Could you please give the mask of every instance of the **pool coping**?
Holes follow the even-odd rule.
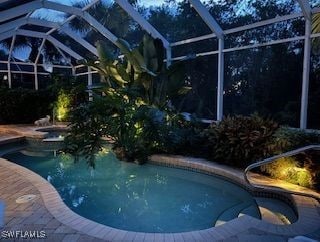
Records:
[[[0,132],[2,131],[6,131],[10,133],[14,136],[21,138],[25,138],[42,139],[47,135],[50,130],[55,130],[53,129],[61,130],[63,131],[68,130],[68,126],[64,125],[58,125],[40,126],[24,125],[20,124],[22,125],[0,125]],[[4,142],[8,142],[0,140],[0,144],[2,144],[1,141]]]
[[[11,162],[3,158],[0,158],[1,164],[14,172],[18,173],[26,178],[38,189],[44,202],[46,208],[56,219],[65,225],[85,234],[96,238],[114,241],[140,241],[144,239],[147,241],[159,238],[159,240],[168,241],[183,239],[194,241],[206,241],[223,240],[249,229],[253,228],[276,235],[283,235],[292,236],[308,234],[320,229],[320,223],[319,204],[315,199],[294,195],[290,196],[293,203],[299,215],[295,223],[288,225],[278,225],[269,223],[252,217],[247,215],[243,215],[217,227],[196,231],[176,233],[148,233],[127,231],[103,225],[78,215],[65,205],[56,189],[46,180],[39,175],[26,168]],[[150,157],[151,163],[168,166],[185,168],[210,174],[222,176],[252,191],[252,188],[247,186],[244,180],[241,172],[234,169],[224,169],[220,166],[205,160],[187,157],[166,155],[154,155]],[[272,189],[267,190],[272,193]]]

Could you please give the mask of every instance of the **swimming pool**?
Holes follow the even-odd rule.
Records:
[[[74,164],[72,156],[64,154],[59,154],[49,149],[39,148],[32,146],[6,154],[4,158],[23,166],[37,173],[46,179],[56,188],[66,205],[75,212],[82,216],[102,224],[125,230],[143,232],[182,232],[206,229],[230,220],[237,217],[241,214],[247,214],[259,218],[260,216],[259,210],[254,199],[247,191],[232,183],[217,177],[184,170],[147,164],[142,166],[117,160],[115,156],[106,149],[97,156],[96,170],[89,169],[84,161]]]

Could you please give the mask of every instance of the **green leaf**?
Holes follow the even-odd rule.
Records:
[[[179,95],[184,95],[188,93],[188,92],[192,90],[192,88],[187,86],[185,86],[181,88],[178,92]]]

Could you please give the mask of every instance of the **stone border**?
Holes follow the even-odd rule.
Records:
[[[271,233],[277,235],[283,235],[292,236],[308,234],[320,229],[320,217],[317,209],[319,205],[315,199],[292,195],[292,200],[296,207],[298,214],[298,219],[295,223],[288,225],[277,225],[262,221],[247,215],[236,218],[220,226],[198,231],[175,233],[147,233],[127,231],[114,228],[94,222],[77,214],[65,205],[55,188],[47,181],[39,175],[28,169],[4,159],[0,158],[1,163],[14,172],[18,173],[28,179],[39,191],[47,209],[56,219],[65,225],[93,237],[103,239],[114,241],[147,241],[151,240],[160,241],[172,241],[176,240],[197,241],[208,241],[223,240],[252,228],[258,229],[267,233]],[[206,173],[220,175],[229,179],[242,186],[246,186],[240,171],[229,169],[227,170],[222,168],[202,159],[198,159],[176,156],[171,156],[155,155],[150,158],[151,162],[169,166],[178,166],[185,167]]]
[[[57,126],[38,127],[34,129],[36,130],[34,131],[46,133],[51,132],[59,131],[66,132],[70,130],[71,129],[67,126],[61,125]]]
[[[13,137],[9,138],[11,139],[0,139],[0,145],[4,145],[17,142],[22,141],[26,140],[25,139],[25,137],[23,136],[15,136]]]

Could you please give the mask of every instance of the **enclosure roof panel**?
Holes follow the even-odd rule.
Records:
[[[99,19],[96,19],[87,11],[96,4],[101,2],[110,6],[116,4],[120,6],[134,21],[142,30],[147,32],[155,38],[160,38],[163,42],[165,47],[169,49],[177,44],[175,43],[170,43],[164,28],[161,32],[148,21],[148,16],[138,11],[136,4],[130,4],[135,1],[121,0],[87,0],[81,5],[81,0],[71,1],[73,0],[22,0],[18,1],[14,0],[3,0],[0,4],[0,41],[5,40],[7,41],[15,35],[20,35],[28,37],[36,37],[52,43],[60,52],[61,50],[76,59],[80,59],[82,56],[67,45],[53,37],[51,33],[61,33],[76,41],[78,45],[86,51],[97,56],[97,52],[94,43],[88,41],[75,31],[72,31],[69,24],[71,20],[78,18],[84,21],[91,26],[91,28],[112,43],[115,44],[118,38],[108,27],[100,23]],[[263,19],[254,19],[258,21],[267,23],[259,24],[255,22],[248,25],[246,21],[243,21],[241,26],[232,26],[231,31],[225,22],[229,15],[221,16],[217,15],[222,14],[214,11],[216,4],[229,3],[229,1],[188,0],[190,7],[206,25],[209,32],[206,32],[200,36],[188,36],[188,40],[179,40],[180,44],[187,43],[194,40],[217,37],[221,39],[224,35],[249,29],[262,26],[274,22],[281,21],[287,16],[282,16],[281,13],[266,13]],[[263,4],[277,4],[283,2],[292,2],[293,18],[301,16],[307,18],[311,12],[311,7],[316,5],[315,0],[283,0],[279,2],[278,0],[268,0]],[[61,21],[53,19],[37,19],[38,16],[37,11],[43,11],[44,8],[62,13]],[[254,9],[254,1],[243,0],[241,1],[236,1],[238,9],[238,15],[248,5],[252,11],[263,11]],[[163,0],[155,1],[141,0],[136,3],[148,7],[154,5],[158,6],[169,3]],[[233,7],[227,7],[226,10],[232,13]],[[44,32],[45,27],[51,27],[49,31]],[[15,43],[12,41],[13,48]],[[284,11],[283,14],[289,14]],[[189,26],[181,26],[186,28]]]

